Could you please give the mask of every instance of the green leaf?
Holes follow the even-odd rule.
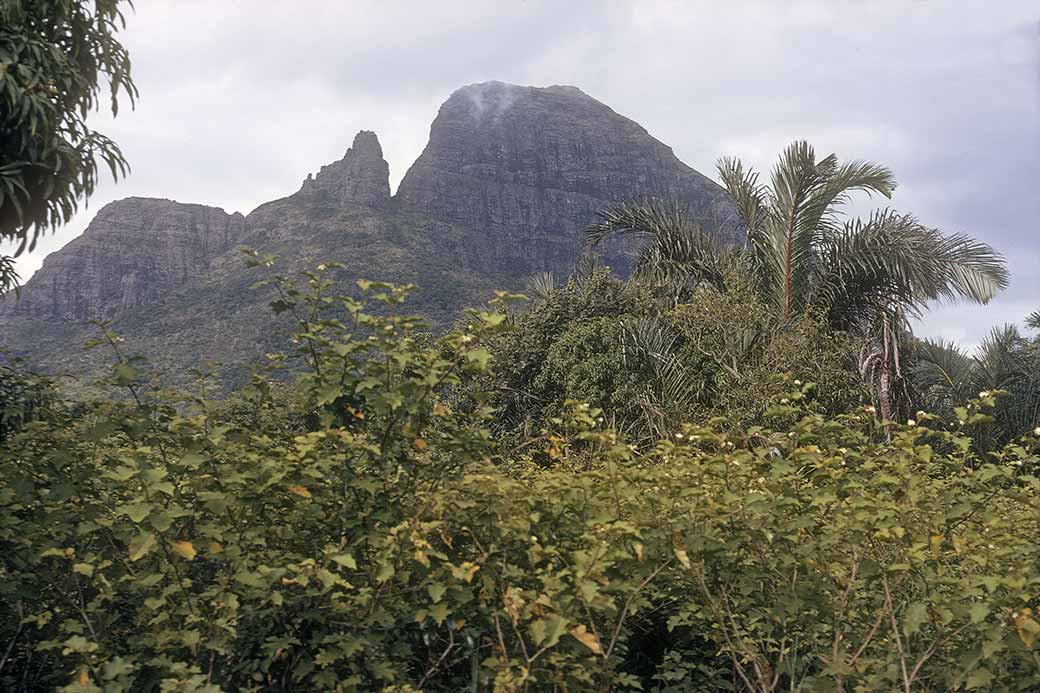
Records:
[[[431,617],[436,621],[438,625],[442,625],[448,613],[448,604],[441,602],[429,608],[428,612]]]
[[[136,561],[143,557],[156,547],[157,543],[155,535],[150,532],[141,532],[130,541],[129,550],[129,557],[131,561]]]
[[[391,578],[396,572],[395,568],[392,563],[386,562],[381,562],[377,571],[375,578],[377,582],[384,582]]]
[[[486,348],[480,347],[466,352],[465,357],[469,362],[478,364],[481,369],[485,369],[491,357],[491,353]]]
[[[357,570],[357,562],[351,554],[339,554],[330,557],[330,560],[342,566],[352,570]]]
[[[116,384],[122,386],[127,386],[135,383],[138,377],[138,370],[131,365],[126,363],[120,363],[113,367],[113,374]]]
[[[135,523],[141,523],[149,514],[152,508],[150,504],[142,502],[121,506],[117,509],[117,513],[125,514],[128,517]]]
[[[969,611],[972,623],[977,624],[985,620],[990,611],[989,606],[982,602],[973,604]]]
[[[81,635],[76,635],[67,639],[63,644],[65,648],[65,653],[88,653],[96,651],[98,647],[96,643],[91,642]]]
[[[982,688],[988,688],[994,679],[994,675],[987,668],[979,668],[972,672],[967,678],[965,682],[965,689],[972,690]]]
[[[440,602],[440,601],[448,588],[442,583],[432,583],[427,586],[427,591],[433,602]]]
[[[915,602],[908,607],[904,615],[904,633],[908,636],[912,635],[918,632],[923,624],[928,621],[929,617],[927,606],[923,603],[919,602]]]
[[[555,645],[566,631],[567,627],[567,620],[559,616],[555,615],[544,619],[539,619],[532,622],[529,627],[532,638],[536,646],[541,647],[551,647]]]

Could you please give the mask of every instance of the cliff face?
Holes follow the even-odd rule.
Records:
[[[59,321],[107,320],[120,316],[138,307],[162,302],[169,291],[196,278],[208,267],[212,259],[234,245],[245,233],[245,220],[241,214],[227,215],[222,209],[157,199],[129,198],[106,205],[101,209],[82,235],[45,259],[42,267],[23,288],[20,300],[9,299],[0,302],[0,315],[22,316]]]
[[[428,145],[402,181],[396,198],[401,206],[482,231],[499,242],[500,269],[527,272],[566,267],[579,254],[580,230],[593,220],[596,212],[613,202],[651,196],[674,199],[687,204],[692,215],[707,226],[736,232],[734,211],[722,188],[678,160],[670,148],[652,137],[644,128],[572,86],[537,88],[490,82],[460,88],[443,104],[432,126]]]

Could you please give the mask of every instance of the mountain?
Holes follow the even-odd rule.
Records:
[[[234,246],[245,234],[245,218],[239,213],[230,215],[219,209],[158,199],[128,198],[103,207],[81,235],[45,259],[42,268],[29,282],[20,300],[0,302],[0,315],[29,316],[47,320],[77,322],[113,318],[138,308],[160,302],[166,293],[196,278],[218,256]]]
[[[654,195],[683,201],[709,227],[734,229],[732,205],[716,183],[679,161],[669,147],[655,139],[642,127],[571,85],[536,88],[490,82],[460,88],[443,104],[432,126],[428,145],[401,182],[397,197],[400,204],[434,218],[481,230],[496,241],[497,269],[529,274],[547,269],[567,272],[580,251],[581,231],[609,202]]]
[[[243,245],[278,256],[278,271],[289,275],[332,260],[346,266],[336,277],[349,287],[357,277],[418,284],[413,307],[436,325],[447,325],[463,306],[483,303],[495,288],[519,288],[530,275],[544,271],[567,275],[581,253],[581,230],[611,202],[649,196],[667,197],[686,203],[694,217],[729,240],[738,239],[735,211],[721,187],[677,159],[672,151],[637,124],[572,86],[528,87],[490,82],[460,88],[442,105],[432,124],[428,144],[391,196],[388,165],[375,132],[361,131],[342,158],[306,178],[296,194],[261,205],[246,217],[214,208],[158,199],[130,198],[105,205],[81,236],[46,258],[42,268],[23,287],[21,300],[0,300],[0,346],[25,355],[41,368],[90,376],[101,371],[109,357],[77,348],[94,331],[88,321],[107,320],[126,338],[126,350],[147,354],[153,365],[177,382],[207,358],[222,362],[215,370],[226,383],[242,380],[245,365],[281,343],[291,325],[268,311],[269,293],[251,288],[260,271],[246,268],[238,248]],[[605,261],[625,272],[631,245],[617,244],[604,250]]]

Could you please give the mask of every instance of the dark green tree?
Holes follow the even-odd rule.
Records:
[[[14,359],[7,359],[5,354],[0,353],[0,445],[20,430],[26,423],[40,417],[53,400],[53,389],[49,380],[25,369],[24,365]]]
[[[914,345],[910,355],[909,373],[914,402],[918,409],[942,415],[949,423],[966,418],[965,402],[983,392],[1002,392],[992,413],[992,419],[973,431],[975,443],[985,449],[992,449],[1033,431],[1040,423],[1040,335],[1023,335],[1016,325],[1007,324],[994,327],[971,356],[960,350],[954,343],[938,342],[926,340]],[[1031,315],[1025,322],[1028,329],[1037,330],[1039,326]]]
[[[0,240],[18,243],[15,256],[34,247],[41,233],[67,223],[97,187],[100,159],[116,179],[127,174],[128,164],[116,143],[87,125],[87,114],[98,109],[106,95],[113,115],[117,114],[121,98],[134,101],[138,92],[130,76],[130,57],[115,35],[126,25],[120,0],[0,0]],[[18,280],[8,259],[0,264],[0,293],[12,287]]]

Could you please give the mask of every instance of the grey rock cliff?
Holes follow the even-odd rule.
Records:
[[[396,198],[401,206],[441,219],[479,229],[495,239],[501,269],[523,273],[549,269],[564,270],[578,255],[582,231],[608,203],[652,196],[675,199],[687,205],[692,215],[708,227],[735,234],[735,211],[721,187],[677,159],[671,149],[651,136],[643,127],[570,85],[539,88],[489,82],[460,88],[442,106],[431,128],[429,143],[402,181]]]
[[[321,199],[339,207],[356,204],[378,207],[385,205],[390,200],[389,169],[376,134],[370,131],[360,131],[341,160],[322,167],[316,176],[310,176],[304,181],[299,194]]]
[[[76,321],[112,319],[140,306],[163,302],[168,291],[192,280],[208,267],[212,258],[232,247],[245,233],[245,219],[240,213],[228,214],[221,209],[152,198],[128,198],[107,205],[101,209],[81,236],[46,258],[41,269],[23,287],[19,301],[10,297],[0,302],[0,315],[23,315],[41,319]]]

